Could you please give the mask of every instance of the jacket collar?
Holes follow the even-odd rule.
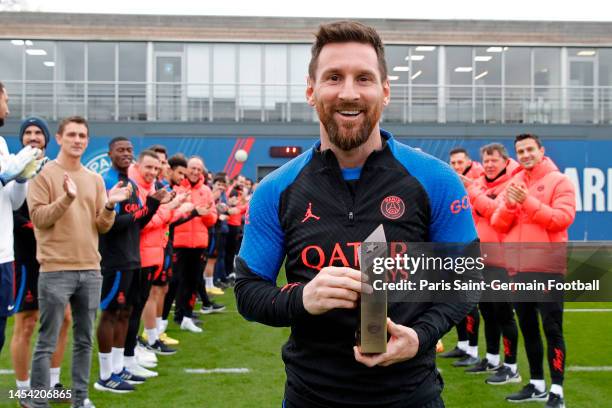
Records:
[[[203,185],[204,181],[204,178],[201,174],[200,178],[196,184],[192,186],[192,185],[188,178],[186,177],[182,180],[181,185],[183,187],[185,187],[189,189],[198,189]]]
[[[137,183],[137,185],[141,187],[145,191],[150,191],[154,183],[155,182],[148,183],[144,180],[139,172],[135,167],[135,165],[131,165],[128,170],[128,176]]]

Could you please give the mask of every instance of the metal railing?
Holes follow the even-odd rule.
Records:
[[[58,81],[4,81],[10,94],[12,117],[23,117],[34,114],[53,120],[70,115],[82,115],[91,120],[110,121],[181,121],[282,122],[311,122],[316,120],[316,114],[306,102],[304,95],[305,86],[301,84],[220,84]],[[470,86],[403,85],[393,84],[391,88],[391,100],[384,112],[383,121],[387,123],[526,123],[559,124],[579,123],[602,124],[612,123],[612,87],[486,86],[482,85]]]

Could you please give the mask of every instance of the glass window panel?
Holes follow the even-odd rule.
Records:
[[[115,81],[115,43],[92,42],[88,44],[88,81]]]
[[[411,83],[414,85],[437,85],[438,79],[438,47],[434,46],[415,46],[410,47],[411,63]]]
[[[476,94],[475,97],[476,121],[491,122],[501,122],[501,98],[502,94],[501,87],[501,81],[502,53],[491,53],[486,51],[491,47],[475,47],[474,63],[475,69],[474,74],[475,90]]]
[[[534,69],[533,78],[535,99],[530,102],[528,113],[530,123],[545,123],[558,122],[559,118],[557,117],[561,109],[560,70],[560,48],[534,48]]]
[[[452,47],[446,47],[446,74],[447,86],[446,120],[450,122],[470,122],[472,118],[472,78],[473,74],[472,47]]]
[[[209,95],[210,97],[211,82],[210,57],[212,45],[206,44],[187,44],[186,47],[186,74],[188,106],[188,116],[189,120],[196,120],[198,121],[209,120],[210,106]]]
[[[264,47],[264,80],[265,86],[264,101],[266,121],[285,121],[287,118],[287,96],[289,91],[287,73],[287,54],[288,46],[284,44],[266,44]]]
[[[115,75],[115,48],[116,44],[111,42],[89,42],[88,47],[88,114],[90,119],[105,120],[109,120],[114,119],[115,111],[115,84],[111,82],[116,80]],[[93,83],[91,82],[104,81],[111,83]]]
[[[262,46],[258,44],[242,44],[238,46],[239,56],[239,74],[238,78],[239,86],[239,98],[240,120],[261,120],[262,94],[261,96],[262,86]]]
[[[612,123],[612,49],[608,48],[598,48],[599,71],[600,99],[601,103],[600,110],[602,113],[601,121],[605,123]]]
[[[119,43],[119,81],[131,81],[146,82],[147,51],[145,43]]]
[[[54,51],[55,50],[54,43],[49,41],[40,41],[34,40],[32,46],[26,47],[26,80],[39,80],[52,81],[54,77],[55,58]]]
[[[56,84],[58,117],[63,117],[75,115],[83,115],[85,106],[84,94],[85,62],[85,42],[66,42],[62,41],[57,43],[57,62],[56,69],[59,82]]]
[[[236,78],[236,51],[237,46],[233,44],[213,44],[213,77],[214,115],[215,119],[234,120],[235,116]]]
[[[506,122],[522,123],[526,121],[526,117],[529,106],[531,102],[531,48],[525,47],[507,47],[504,52],[505,63],[504,72],[505,77],[504,106],[504,114]]]
[[[33,44],[25,48],[26,56],[26,81],[44,81],[46,82],[26,83],[26,108],[25,115],[34,114],[49,118],[53,116],[53,108],[54,104],[53,95],[53,83],[55,67],[55,43],[48,41],[41,41],[33,40]]]
[[[119,112],[120,120],[141,120],[146,118],[146,84],[147,50],[146,43],[137,43],[125,42],[119,44],[119,82]]]
[[[536,87],[541,86],[549,86],[556,87],[560,86],[560,49],[556,48],[534,48],[534,84]]]
[[[523,86],[527,87],[531,85],[531,49],[526,47],[509,47],[504,51],[505,59],[505,85],[518,86]]]
[[[419,122],[434,122],[437,120],[438,76],[438,58],[439,48],[436,46],[421,46],[410,47],[410,80],[412,85],[411,96],[412,105],[411,110],[411,120]]]
[[[612,49],[608,48],[598,48],[599,62],[599,82],[600,86],[612,86]]]
[[[316,119],[316,115],[311,107],[307,103],[305,98],[306,78],[308,75],[308,65],[311,57],[310,50],[311,46],[306,44],[289,45],[290,83],[290,105],[291,121],[312,121]]]
[[[383,122],[387,123],[394,122],[405,123],[408,119],[408,87],[410,74],[409,69],[409,61],[407,60],[409,53],[409,46],[390,45],[385,48],[385,54],[388,72],[387,74],[391,87],[391,99],[383,113]]]
[[[2,81],[17,80],[22,80],[22,61],[25,45],[16,45],[11,42],[11,40],[0,40],[0,77]]]

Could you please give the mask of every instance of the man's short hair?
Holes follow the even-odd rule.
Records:
[[[219,182],[226,184],[226,180],[225,175],[216,174],[213,180],[213,184]]]
[[[179,153],[174,155],[168,159],[168,163],[171,169],[173,170],[177,168],[178,167],[187,167],[187,161],[184,155]]]
[[[455,154],[462,153],[468,158],[470,158],[470,157],[466,149],[462,147],[455,147],[450,151],[449,156],[451,156]]]
[[[481,158],[485,155],[483,154],[493,155],[496,150],[504,160],[507,160],[509,157],[508,153],[504,145],[499,143],[491,143],[481,147],[480,152]]]
[[[146,149],[148,150],[144,150],[139,154],[138,158],[138,162],[142,162],[145,157],[151,157],[157,160],[159,160],[159,157],[155,151],[150,150]]]
[[[353,21],[337,21],[330,23],[320,25],[318,32],[315,35],[315,41],[311,49],[311,58],[308,70],[310,79],[314,80],[320,53],[325,45],[335,43],[343,43],[354,42],[371,45],[376,52],[381,76],[381,81],[387,80],[387,67],[383,42],[375,29],[361,23]]]
[[[87,121],[84,117],[80,116],[71,116],[61,120],[58,126],[58,130],[57,133],[61,135],[62,135],[64,131],[66,126],[70,123],[74,123],[83,125],[86,127],[88,136],[89,136],[89,126]]]
[[[157,153],[163,153],[167,158],[167,150],[165,146],[159,144],[155,144],[155,145],[150,146],[147,150],[153,151]]]
[[[112,150],[113,145],[118,142],[123,141],[131,141],[126,137],[122,136],[118,136],[111,139],[108,145],[109,150]]]
[[[516,136],[514,142],[515,147],[517,143],[517,142],[528,139],[533,139],[536,143],[539,148],[541,148],[542,144],[538,136],[534,134],[528,133],[524,133]]]

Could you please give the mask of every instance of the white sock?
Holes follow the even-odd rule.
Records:
[[[168,320],[163,320],[162,318],[161,322],[163,331],[161,332],[165,332],[168,326]]]
[[[532,379],[531,378],[530,383],[534,385],[538,392],[544,392],[546,388],[545,381],[546,380],[536,380]]]
[[[145,331],[147,335],[147,341],[149,345],[153,345],[158,339],[157,329],[156,328],[150,329],[146,329],[145,327]]]
[[[135,366],[133,365],[137,364],[135,356],[124,356],[124,366],[129,368],[130,367]]]
[[[60,377],[61,367],[51,367],[49,371],[50,371],[50,386],[53,387],[57,384],[60,383]]]
[[[457,344],[457,348],[461,349],[462,350],[467,352],[469,345],[469,341],[459,341]]]
[[[550,392],[558,395],[562,398],[564,397],[563,391],[563,387],[560,385],[556,384],[552,384],[550,390]]]
[[[214,286],[213,278],[211,275],[210,277],[206,276],[205,278],[205,282],[206,288],[210,288]]]
[[[17,389],[30,389],[31,387],[30,382],[30,378],[28,378],[28,379],[24,381],[16,380],[16,383]]]
[[[488,361],[488,363],[496,367],[499,366],[500,362],[500,358],[499,354],[494,354],[486,353],[486,358]]]
[[[468,346],[467,353],[469,355],[472,357],[477,358],[478,356],[478,346]]]
[[[112,361],[112,369],[113,373],[118,374],[119,374],[123,371],[124,365],[124,348],[117,348],[113,347],[111,351]]]
[[[160,334],[164,332],[165,330],[163,326],[163,322],[161,317],[156,317],[155,320],[156,320],[156,324],[157,332]]]
[[[504,363],[504,365],[510,368],[513,374],[516,374],[517,370],[517,364],[512,364]]]
[[[100,378],[103,380],[107,380],[112,374],[112,357],[111,353],[99,353]]]

